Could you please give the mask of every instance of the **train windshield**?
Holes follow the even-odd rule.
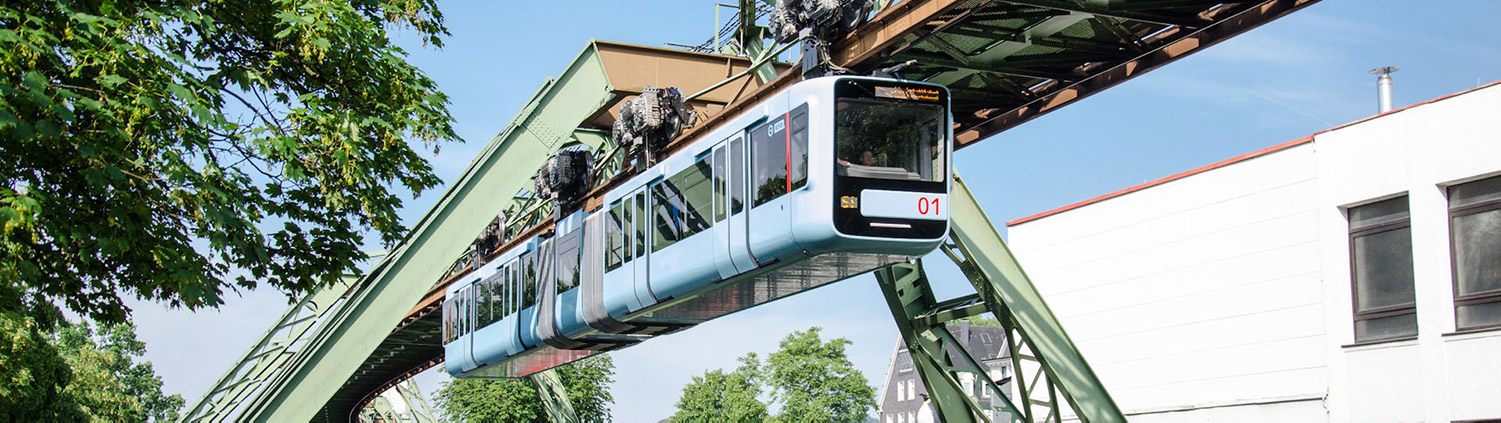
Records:
[[[840,175],[866,178],[936,182],[942,182],[945,174],[946,114],[943,106],[939,104],[880,98],[855,98],[839,98],[836,104],[834,137],[835,141],[836,172]]]

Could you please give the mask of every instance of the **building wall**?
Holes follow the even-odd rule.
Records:
[[[1316,138],[1323,276],[1329,305],[1326,316],[1331,341],[1325,347],[1331,363],[1330,402],[1333,421],[1421,420],[1438,421],[1501,418],[1501,331],[1451,336],[1455,329],[1447,192],[1447,186],[1501,173],[1501,87],[1491,87],[1319,134]],[[1352,318],[1347,208],[1406,193],[1411,218],[1418,326],[1418,339],[1366,346],[1350,346],[1354,341]]]
[[[1501,173],[1501,87],[1491,87],[1371,119],[1280,146],[1277,151],[1236,161],[1009,227],[1009,240],[1016,255],[1120,406],[1136,421],[1444,421],[1501,417],[1501,331],[1454,335],[1453,296],[1445,186]],[[1345,208],[1403,194],[1410,195],[1419,339],[1353,347],[1353,334],[1348,227]]]
[[[1226,167],[1008,229],[1015,254],[1120,406],[1136,420],[1149,421],[1161,413],[1166,421],[1182,417],[1181,408],[1214,408],[1250,402],[1312,400],[1323,397],[1326,372],[1324,313],[1320,285],[1317,233],[1317,186],[1312,145],[1306,144]],[[1287,413],[1322,414],[1322,408],[1315,405]]]

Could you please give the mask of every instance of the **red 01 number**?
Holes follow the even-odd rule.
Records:
[[[940,203],[939,198],[935,197],[932,198],[922,197],[917,198],[917,210],[920,215],[927,215],[931,214],[935,215],[939,214]]]

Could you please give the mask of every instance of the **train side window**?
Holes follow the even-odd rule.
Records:
[[[808,122],[807,113],[808,106],[804,104],[797,107],[789,114],[788,123],[791,134],[787,142],[789,146],[788,172],[791,180],[788,186],[788,190],[796,190],[806,185],[808,177]]]
[[[707,229],[710,224],[706,218],[711,212],[712,187],[711,182],[712,172],[710,156],[706,156],[690,166],[652,187],[655,211],[653,215],[656,226],[656,237],[653,241],[653,251],[657,251],[681,240]]]
[[[653,252],[657,251],[679,240],[681,213],[684,206],[678,191],[672,182],[673,177],[651,186],[653,201],[651,211],[652,221],[656,231],[653,241]]]
[[[751,129],[753,184],[753,206],[764,204],[806,184],[807,174],[807,105],[802,105],[787,114],[774,118]]]
[[[580,252],[575,243],[570,242],[566,245],[559,248],[559,252],[557,256],[556,274],[555,293],[560,294],[577,285],[579,278],[579,270]]]
[[[504,305],[505,315],[510,315],[515,313],[515,293],[514,262],[505,266],[503,270],[504,273],[503,280],[505,295]]]
[[[786,176],[787,160],[786,115],[776,117],[750,130],[751,147],[752,191],[753,206],[758,206],[779,197],[787,192],[786,188],[788,184]]]
[[[618,204],[611,208],[606,219],[606,252],[605,257],[606,263],[606,272],[620,268],[623,262],[624,248],[622,205]]]
[[[624,203],[624,217],[622,221],[624,228],[622,232],[623,240],[623,262],[629,262],[636,256],[633,253],[636,244],[635,241],[636,237],[633,235],[636,229],[635,218],[639,213],[635,213],[636,205],[635,196],[628,196]]]
[[[635,249],[633,257],[642,257],[645,253],[645,248],[648,218],[647,220],[645,212],[646,195],[645,191],[637,193],[635,200],[635,206],[634,210],[637,217],[634,227],[635,237]]]
[[[729,199],[731,215],[739,213],[743,210],[745,186],[744,151],[743,138],[737,137],[729,143],[730,181],[730,192]]]
[[[484,327],[489,324],[491,315],[490,310],[490,291],[487,283],[481,279],[475,283],[477,318],[477,327]]]
[[[503,308],[503,290],[502,281],[497,272],[497,277],[488,278],[490,296],[491,324],[500,320],[506,315]]]
[[[445,300],[442,305],[441,311],[442,315],[441,335],[443,344],[446,344],[450,342],[450,333],[449,326],[452,320],[450,316],[450,307],[451,303],[449,301]]]
[[[715,149],[713,155],[713,200],[714,222],[719,222],[725,220],[727,208],[726,199],[726,175],[727,173],[724,146]]]
[[[521,301],[520,308],[524,309],[533,306],[535,302],[536,286],[536,279],[533,253],[525,256],[522,261],[523,262],[521,278]]]

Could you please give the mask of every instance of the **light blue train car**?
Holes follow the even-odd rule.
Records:
[[[520,377],[604,351],[627,347],[638,342],[933,251],[948,233],[948,191],[951,178],[952,133],[948,91],[942,86],[902,80],[841,76],[806,80],[765,99],[667,155],[653,166],[610,186],[591,210],[576,210],[555,221],[552,232],[512,241],[499,253],[446,288],[443,336],[448,372],[457,377]]]

